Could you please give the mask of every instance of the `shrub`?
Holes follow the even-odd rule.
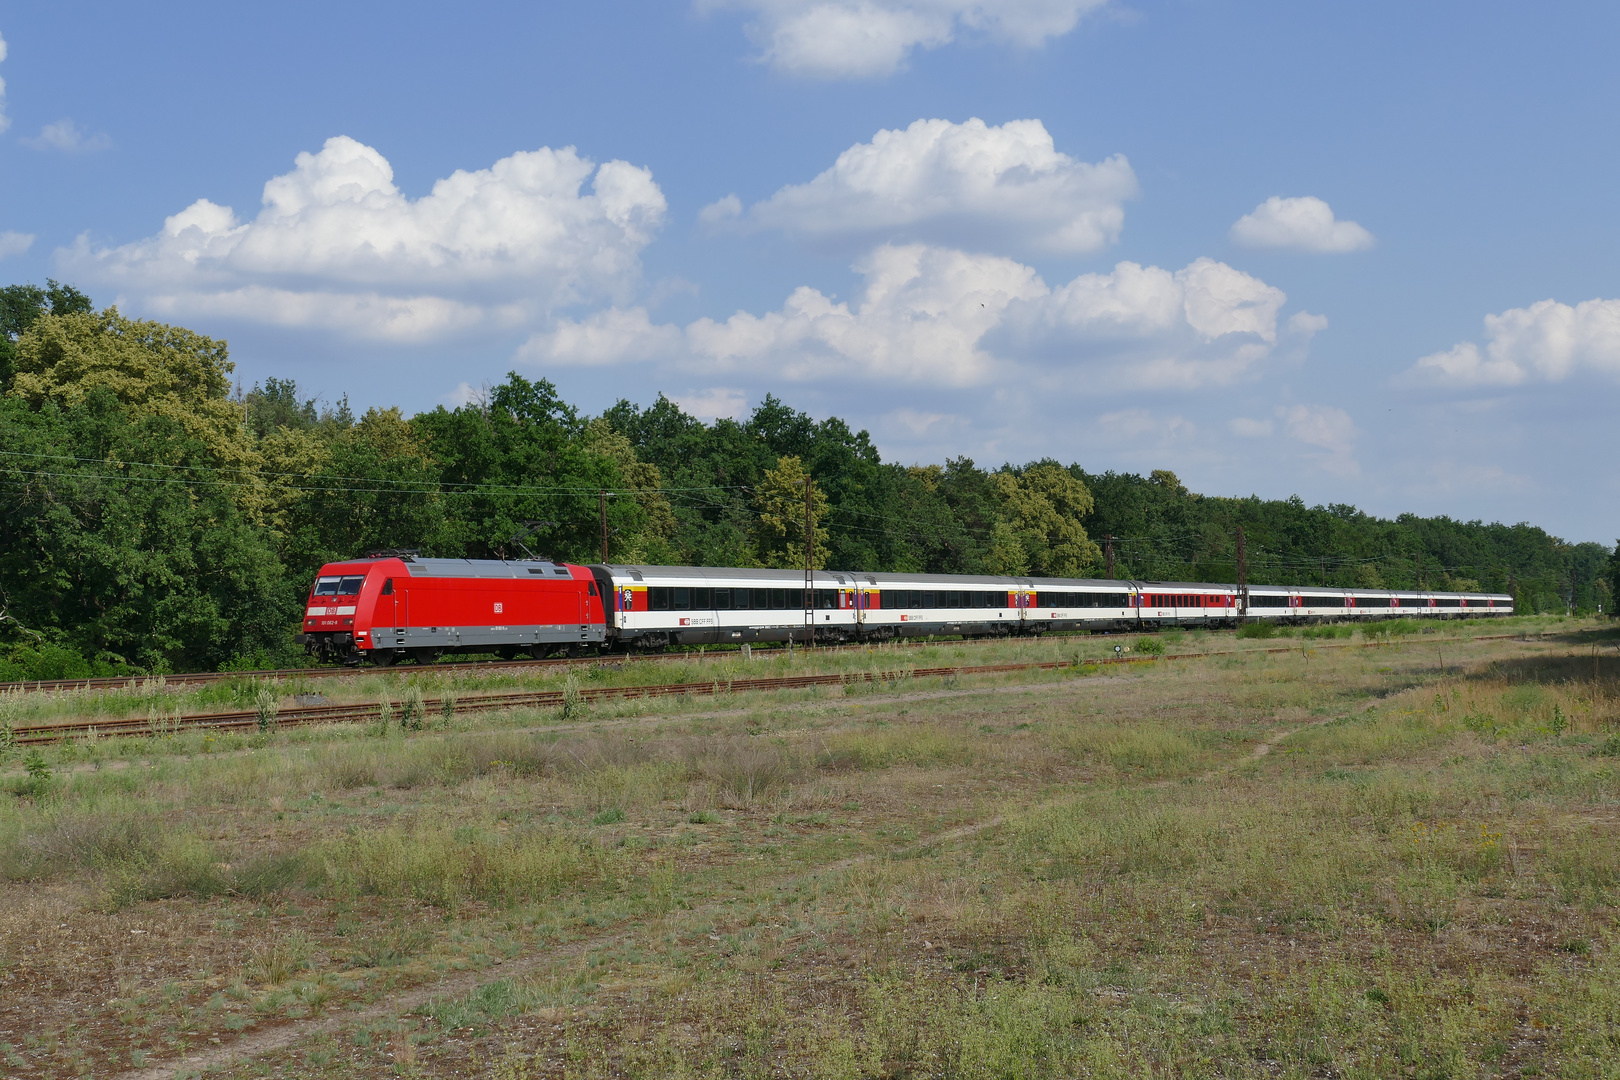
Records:
[[[1154,638],[1140,638],[1134,647],[1136,652],[1146,655],[1155,656],[1163,655],[1165,648],[1164,641]]]
[[[1269,639],[1276,636],[1277,628],[1273,622],[1266,620],[1245,622],[1237,631],[1236,637],[1250,639]]]
[[[42,644],[35,646],[17,646],[0,658],[0,682],[70,679],[116,676],[134,674],[135,670],[120,660],[116,662],[88,658],[73,648],[55,644]]]

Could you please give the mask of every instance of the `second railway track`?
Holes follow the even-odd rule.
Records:
[[[617,687],[582,688],[578,692],[581,701],[710,695],[895,681],[911,678],[932,678],[1136,664],[1242,655],[1294,653],[1299,645],[1251,650],[1047,661],[1037,661],[758,678],[743,678]],[[369,702],[295,706],[278,710],[272,719],[252,710],[188,715],[164,719],[132,718],[13,727],[11,740],[18,746],[45,744],[73,738],[134,737],[175,734],[193,730],[246,731],[264,727],[273,730],[314,724],[376,722],[384,715],[384,704],[392,714],[404,718],[405,701],[396,697]],[[484,694],[420,700],[423,714],[460,714],[515,707],[551,707],[564,705],[567,690],[542,690],[500,694]],[[1353,643],[1320,642],[1312,648],[1347,648]],[[1480,635],[1469,640],[1500,640],[1522,635]]]

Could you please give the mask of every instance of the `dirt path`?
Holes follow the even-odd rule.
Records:
[[[461,972],[393,995],[362,1010],[343,1012],[308,1022],[294,1021],[247,1034],[235,1043],[197,1052],[168,1062],[119,1074],[119,1080],[164,1080],[206,1071],[237,1060],[283,1049],[312,1036],[332,1034],[351,1026],[368,1024],[405,1015],[436,999],[464,996],[491,981],[520,978],[554,964],[577,957],[593,949],[632,942],[642,928],[638,926],[619,932],[592,936],[523,957],[497,962],[487,968]],[[836,873],[873,860],[896,857],[911,851],[969,837],[1002,824],[1005,819],[1000,816],[948,830],[886,852],[876,852],[797,872],[780,879],[779,885],[788,885],[825,874]],[[689,918],[715,914],[725,909],[725,903],[710,902],[683,913]]]

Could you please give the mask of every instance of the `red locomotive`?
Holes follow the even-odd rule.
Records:
[[[324,659],[355,662],[364,657],[384,667],[405,656],[429,663],[446,651],[496,651],[509,657],[525,653],[537,657],[603,643],[606,638],[605,608],[594,577],[588,568],[545,561],[426,559],[407,555],[324,565],[310,593],[299,640],[309,652]]]

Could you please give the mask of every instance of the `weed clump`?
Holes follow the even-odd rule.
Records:
[[[1203,765],[1205,756],[1199,746],[1185,735],[1165,727],[1142,725],[1106,725],[1099,724],[1067,729],[1056,734],[1053,739],[1061,749],[1081,763],[1107,763],[1122,772],[1148,776],[1180,775]]]
[[[579,680],[574,674],[570,673],[565,680],[562,703],[559,713],[559,721],[566,722],[576,720],[582,715],[586,707],[586,702],[581,689]]]
[[[568,887],[583,888],[608,879],[614,859],[599,847],[539,829],[504,835],[475,827],[455,829],[420,826],[352,836],[327,844],[319,854],[329,881],[338,888],[387,897],[408,897],[449,909],[469,900],[508,905],[550,896]]]
[[[268,734],[274,726],[279,712],[279,699],[274,690],[266,686],[260,688],[255,695],[254,703],[257,716],[258,729],[261,733]]]
[[[407,688],[403,696],[400,715],[401,729],[414,731],[421,730],[424,724],[426,710],[424,696],[420,687],[413,685]]]

